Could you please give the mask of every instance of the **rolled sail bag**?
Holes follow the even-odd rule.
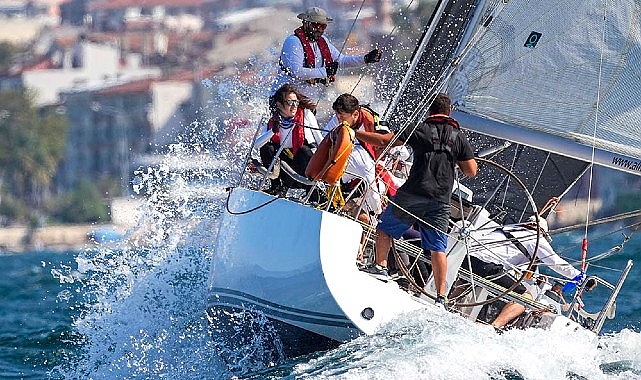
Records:
[[[354,132],[347,122],[342,122],[326,135],[311,158],[305,170],[305,175],[315,181],[321,180],[329,184],[337,184],[346,169],[348,158],[354,147],[355,136]]]

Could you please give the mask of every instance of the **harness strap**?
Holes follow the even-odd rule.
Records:
[[[452,149],[459,131],[458,124],[452,119],[448,118],[457,124],[450,123],[446,120],[436,120],[428,118],[426,122],[430,128],[431,138],[433,146],[434,152],[447,152],[452,158]],[[435,123],[447,125],[443,130],[441,136]]]
[[[501,229],[503,233],[529,260],[532,260],[532,256],[522,243],[512,234],[509,232],[505,230]]]
[[[509,232],[505,230],[501,229],[503,233],[511,242],[513,244],[522,252],[529,261],[532,261],[532,256],[522,243],[512,234]],[[528,272],[525,277],[526,279],[530,279],[534,273]],[[532,268],[532,271],[536,270],[536,265],[537,264],[533,264]],[[538,257],[535,261],[535,263],[538,261]]]

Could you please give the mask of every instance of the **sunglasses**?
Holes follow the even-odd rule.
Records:
[[[299,100],[295,100],[287,99],[289,100],[284,100],[284,104],[291,107],[292,106],[298,106],[300,102]]]
[[[323,31],[327,28],[327,24],[320,23],[316,22],[310,22],[312,28],[318,30]]]

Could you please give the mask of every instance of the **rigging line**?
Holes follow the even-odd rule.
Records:
[[[430,87],[424,94],[417,106],[412,112],[400,128],[398,133],[394,133],[397,135],[413,123],[420,123],[424,117],[436,96],[435,92],[444,90],[448,82],[462,58],[466,56],[471,51],[472,43],[464,47],[459,55],[449,60],[443,70]],[[406,77],[416,69],[416,64],[421,57],[414,56],[410,64]],[[483,33],[480,28],[469,41],[477,41]],[[389,117],[388,112],[396,99],[392,99],[384,114]],[[387,153],[392,145],[388,145],[383,151],[383,154]],[[402,91],[404,84],[400,83],[398,88],[398,92]]]
[[[406,14],[414,2],[414,0],[411,0],[407,6],[405,7],[404,11],[401,12],[400,15]],[[392,30],[388,35],[389,36],[393,36],[395,32],[399,26],[399,24],[395,24]]]
[[[394,135],[392,139],[381,153],[376,163],[378,163],[381,157],[389,152],[394,145],[393,145],[398,139],[399,134],[413,124],[414,128],[410,135],[414,133],[418,127],[426,117],[426,114],[436,98],[437,92],[440,92],[444,88],[447,81],[453,73],[452,69],[440,82],[438,79],[429,89],[422,98],[419,104],[412,112],[408,118]],[[401,145],[406,146],[406,141]],[[442,76],[436,79],[443,78],[443,74]]]
[[[232,215],[242,215],[250,213],[268,205],[281,198],[276,197],[266,202],[265,202],[247,210],[236,212],[237,211],[232,211],[229,206],[229,201],[234,188],[229,188],[228,194],[225,203],[225,207],[228,213]]]
[[[552,212],[556,213],[556,208],[559,204],[561,199],[568,193],[585,174],[589,169],[590,165],[587,165],[580,174],[576,176],[574,180],[570,183],[562,193],[555,197],[558,199],[558,200],[555,205],[551,207],[550,212],[551,214]]]
[[[246,173],[246,169],[250,161],[252,152],[255,146],[257,136],[263,125],[263,121],[264,121],[267,115],[269,115],[269,107],[267,112],[262,115],[254,134],[251,145],[246,155],[245,154],[245,159],[242,167],[241,168],[242,171],[234,187],[239,187],[241,184],[244,177]]]
[[[420,122],[420,118],[426,113],[426,109],[431,105],[431,101],[427,101],[436,89],[442,90],[446,85],[449,79],[454,73],[454,67],[458,66],[459,62],[471,51],[474,44],[485,33],[485,29],[489,26],[493,18],[489,17],[484,24],[485,28],[478,28],[469,40],[470,42],[464,47],[459,55],[450,59],[439,76],[437,77],[432,85],[419,102],[419,106],[415,108],[407,119],[399,129],[399,133],[413,123]],[[405,81],[411,79],[407,76],[416,69],[416,65],[420,57],[413,55],[410,65],[405,77],[398,87],[398,92],[401,92],[405,85]],[[385,116],[388,117],[391,108],[396,105],[399,99],[393,98],[385,111]],[[390,145],[384,149],[383,154],[389,151]],[[501,7],[494,17],[498,16],[503,8]],[[422,39],[420,47],[422,47],[424,42],[426,43],[429,38],[424,41]],[[429,31],[434,23],[430,23]],[[427,36],[423,34],[423,39]]]
[[[590,226],[594,226],[611,222],[622,220],[629,219],[641,216],[641,210],[636,210],[628,212],[606,217],[601,218],[593,220],[590,224]],[[574,225],[557,228],[549,232],[552,234],[557,234],[566,232],[576,230],[582,227],[582,224],[576,224]],[[626,227],[617,230],[614,232],[627,228],[634,226],[640,223],[636,223]]]
[[[514,152],[514,154],[512,158],[512,162],[510,163],[509,170],[512,171],[514,170],[517,161],[524,149],[524,146],[519,144],[516,148]],[[505,203],[507,199],[509,184],[509,178],[507,176],[508,181],[506,184],[505,182],[505,187],[503,193],[503,198],[500,204],[502,208],[503,207],[505,206]]]
[[[536,179],[532,187],[531,193],[534,193],[542,177],[542,175],[549,160],[551,155],[551,152],[547,152],[547,154],[543,163]],[[527,210],[525,206],[521,212],[521,215],[519,220],[523,220],[523,218]],[[539,211],[542,213],[543,210]]]
[[[365,0],[363,0],[356,15],[348,32],[344,39],[343,44],[340,50],[339,51],[339,58],[341,54],[342,56],[343,51],[354,27],[356,22],[358,19],[362,10]]]
[[[641,228],[641,222],[637,222],[629,225],[627,225],[613,231],[603,234],[592,239],[592,241],[598,241],[604,239],[609,236],[620,232],[624,230],[632,229],[629,235],[622,233],[623,237],[623,242],[615,247],[623,247],[624,243],[628,241],[634,233],[638,232],[639,228]],[[560,256],[566,252],[574,249],[578,246],[575,244],[564,249],[559,253],[557,252]],[[595,258],[586,259],[589,263],[591,261]],[[579,261],[575,261],[576,264]]]
[[[364,73],[361,73],[356,83],[352,89],[349,93],[352,94],[356,89],[358,87],[364,76]],[[385,36],[388,37],[392,37],[399,26],[399,24],[395,24],[392,30]],[[412,4],[413,4],[414,0],[411,0],[405,9],[401,14],[403,14],[408,11]]]
[[[608,250],[602,253],[592,257],[590,259],[586,260],[591,264],[594,262],[596,262],[611,256],[612,255],[619,252],[623,249],[624,244],[630,239],[630,236],[625,236],[624,241],[620,244],[611,248]]]
[[[603,270],[620,273],[624,271],[622,269],[609,267],[596,264],[590,261],[590,268],[597,268]]]
[[[606,32],[607,6],[607,0],[603,1],[603,17],[601,39],[600,59],[599,63],[597,85],[594,124],[592,140],[591,163],[589,179],[587,204],[586,211],[584,236],[584,240],[582,256],[582,270],[585,270],[585,257],[587,253],[587,239],[590,216],[591,197],[593,181],[595,151],[596,149],[596,135],[597,131],[600,106],[601,87],[602,81],[603,69]]]
[[[365,2],[365,0],[363,0],[361,3],[356,15],[345,38],[343,42],[343,44],[339,52],[339,57],[341,56],[344,49],[346,45],[348,39],[351,34],[353,29],[354,29],[355,24],[359,17]],[[362,73],[356,84],[350,93],[351,94],[352,94],[356,87],[360,82],[362,77]]]
[[[356,16],[353,21],[343,41],[343,43],[339,51],[339,55],[338,59],[340,60],[340,58],[343,54],[343,50],[345,49],[347,42],[351,33],[354,28],[355,24],[358,19],[364,4],[365,0],[363,0],[360,6]],[[317,107],[323,95],[319,94],[316,103]]]
[[[383,119],[389,119],[392,111],[397,107],[403,92],[407,87],[425,49],[438,23],[433,21],[440,19],[446,5],[440,0],[437,3],[436,8],[432,14],[427,24],[427,28],[421,35],[409,61],[408,66],[402,79],[397,84],[393,96],[388,103],[383,115]]]
[[[421,59],[425,53],[426,48],[438,27],[440,19],[446,14],[445,10],[448,6],[448,2],[439,0],[437,3],[436,8],[429,20],[427,28],[419,39],[417,48],[415,49],[409,62],[408,68],[403,78],[398,84],[394,95],[388,104],[384,114],[385,119],[389,119],[392,111],[396,109],[409,83],[414,80],[412,77]],[[465,46],[458,58],[457,56],[442,64],[441,76],[454,65],[457,64],[461,57],[465,56],[472,46],[471,42],[467,46],[463,45],[467,33],[463,33],[455,50],[459,48],[458,46]],[[469,41],[474,41],[482,34],[480,28],[478,29]],[[424,93],[429,94],[435,88],[439,78],[435,78],[434,86]],[[453,50],[452,55],[457,52]],[[488,26],[489,21],[486,20]],[[407,123],[412,122],[408,120]]]

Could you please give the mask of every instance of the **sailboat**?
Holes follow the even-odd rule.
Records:
[[[581,178],[589,177],[595,164],[637,175],[641,174],[641,81],[637,80],[641,59],[640,1],[610,3],[594,0],[571,2],[440,0],[383,117],[398,131],[426,118],[430,95],[446,91],[454,101],[453,115],[478,151],[479,173],[475,179],[457,175],[452,198],[452,216],[448,247],[448,289],[458,282],[468,284],[468,291],[451,304],[452,317],[466,317],[483,323],[495,303],[512,301],[524,304],[527,310],[517,327],[575,331],[597,336],[606,320],[615,316],[616,298],[632,266],[631,260],[608,279],[590,273],[591,260],[620,252],[625,242],[607,252],[591,252],[587,249],[588,227],[603,220],[586,220],[581,268],[598,284],[600,305],[591,305],[584,281],[574,283],[576,289],[562,301],[543,292],[539,299],[527,299],[471,273],[465,260],[475,243],[474,231],[509,227],[530,218],[553,217],[559,202]],[[375,227],[363,223],[330,202],[313,202],[305,190],[291,190],[282,198],[263,192],[270,172],[247,173],[229,191],[216,242],[211,274],[208,316],[223,357],[232,361],[257,356],[273,361],[331,347],[359,336],[375,334],[383,325],[412,311],[443,312],[433,304],[436,295],[431,277],[415,280],[414,267],[429,263],[422,250],[409,240],[396,240],[394,245],[400,276],[383,281],[359,269],[356,257],[372,257]],[[639,227],[639,211],[609,217],[606,221],[626,221],[631,229]],[[306,185],[329,192],[332,184],[300,178]],[[527,269],[515,275],[522,282],[535,266],[533,257]],[[283,162],[279,169],[291,172]]]

